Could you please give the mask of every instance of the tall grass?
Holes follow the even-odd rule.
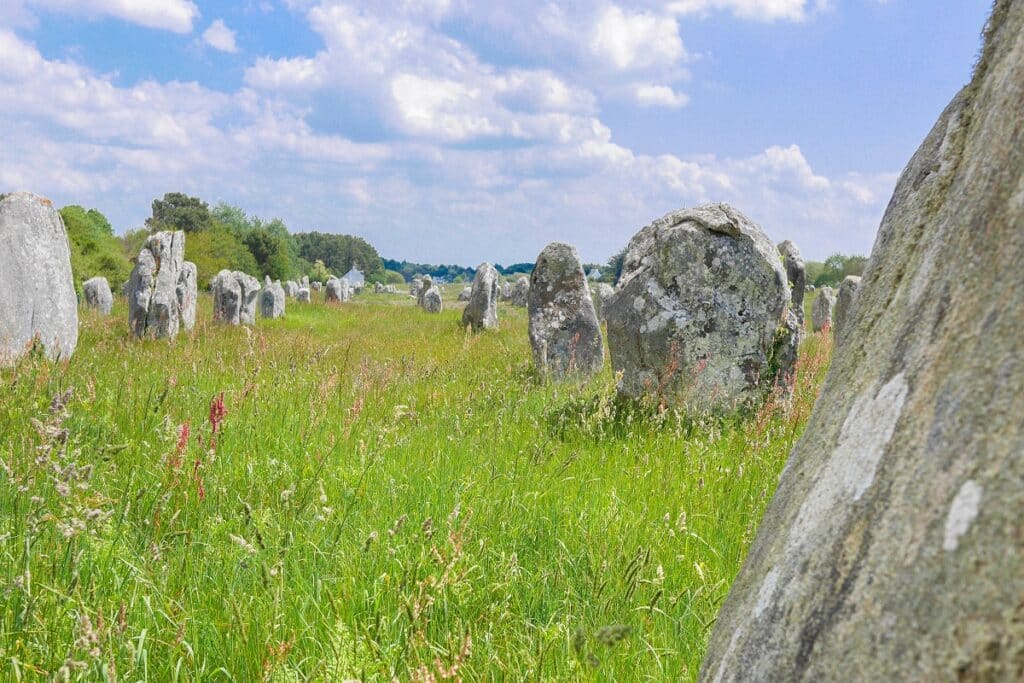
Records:
[[[810,411],[832,349],[826,338],[813,335],[804,346],[793,401],[774,399],[760,412],[740,418],[694,421],[658,407],[625,409],[615,399],[610,369],[586,384],[546,384],[531,372],[524,310],[501,307],[501,331],[471,335],[460,329],[458,308],[432,316],[390,295],[366,295],[348,306],[289,305],[287,318],[246,329],[212,325],[209,299],[201,299],[197,330],[173,343],[129,341],[123,305],[107,320],[86,313],[77,353],[66,365],[31,356],[0,375],[0,671],[11,680],[462,680],[686,680],[695,677],[712,623],[774,489],[779,472]]]

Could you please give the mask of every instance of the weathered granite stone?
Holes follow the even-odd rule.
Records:
[[[322,282],[314,281],[309,287],[303,287],[314,291],[319,292],[323,290],[324,286]],[[304,278],[305,280],[309,278]]]
[[[544,248],[538,256],[529,284],[528,299],[529,335],[535,364],[539,371],[555,379],[562,379],[570,376],[585,377],[599,371],[603,365],[604,351],[601,331],[590,295],[582,263],[574,246],[560,242],[553,242]]]
[[[443,305],[440,291],[436,285],[433,285],[424,293],[422,306],[425,311],[432,313],[438,313],[442,311]]]
[[[183,261],[175,291],[178,303],[180,324],[186,331],[190,331],[194,328],[198,295],[197,274],[197,267],[193,262]]]
[[[462,320],[462,326],[471,326],[474,330],[485,329],[497,329],[499,324],[497,311],[498,289],[498,272],[491,264],[485,262],[478,266],[470,292],[469,302],[463,311]]]
[[[621,375],[619,391],[629,397],[653,396],[696,412],[727,410],[760,399],[790,367],[781,365],[788,358],[778,350],[788,345],[786,320],[791,298],[787,278],[776,248],[758,225],[737,210],[725,204],[711,204],[675,211],[643,228],[630,241],[618,287],[604,306],[613,369]]]
[[[592,298],[599,321],[604,321],[604,306],[614,294],[615,290],[612,286],[606,283],[599,283],[592,287]]]
[[[276,319],[285,315],[286,301],[286,293],[280,281],[271,281],[269,276],[266,277],[264,286],[259,296],[261,316],[265,318]]]
[[[298,284],[300,288],[304,288],[316,290],[320,290],[319,289],[320,282],[315,283],[311,286],[310,280],[308,276],[303,276]]]
[[[861,281],[861,277],[851,275],[846,277],[840,284],[833,309],[832,318],[833,331],[836,341],[840,339],[845,321],[849,315],[857,294]]]
[[[347,278],[333,278],[327,282],[325,293],[325,299],[329,302],[343,303],[351,300],[351,291]]]
[[[255,325],[256,304],[260,289],[259,281],[253,277],[239,271],[221,270],[213,280],[211,288],[213,297],[214,315],[214,320],[233,325]]]
[[[420,288],[417,294],[417,304],[421,307],[425,307],[424,300],[427,291],[434,286],[431,276],[427,275],[422,278]]]
[[[100,313],[104,315],[110,315],[113,303],[113,295],[106,278],[101,276],[97,276],[85,281],[82,286],[83,299],[87,307],[95,309]]]
[[[813,331],[818,332],[827,326],[831,327],[833,323],[833,312],[836,301],[836,295],[834,290],[828,286],[822,286],[811,305],[811,311],[812,327]]]
[[[76,348],[78,336],[78,308],[70,262],[70,253],[66,231],[60,215],[49,200],[29,192],[16,192],[0,196],[0,328],[0,366],[10,364],[25,353],[33,339],[38,339],[50,359],[68,359]]]
[[[410,296],[413,296],[417,298],[417,302],[419,302],[421,287],[422,289],[423,282],[422,277],[417,276],[412,279],[410,285],[409,292]]]
[[[472,286],[465,286],[459,294],[457,300],[461,302],[469,302],[472,294]]]
[[[513,306],[520,307],[527,307],[529,290],[530,285],[529,280],[526,276],[520,276],[512,287],[510,301]]]
[[[310,289],[303,287],[297,291],[296,298],[297,302],[303,303],[307,303],[311,302],[311,294]]]
[[[300,288],[299,283],[289,280],[283,283],[283,288],[287,297],[291,298],[295,298]]]
[[[513,285],[508,282],[502,282],[500,290],[500,301],[510,301],[512,297],[513,291]]]
[[[778,250],[781,257],[790,287],[792,304],[791,309],[798,318],[802,331],[804,316],[804,297],[807,286],[806,279],[806,267],[799,248],[790,240],[786,240],[778,245]]]
[[[181,327],[181,305],[178,299],[177,289],[184,263],[185,232],[180,231],[161,231],[149,236],[141,249],[131,276],[129,290],[129,327],[136,338],[175,338]]]
[[[997,0],[972,81],[952,101],[902,173],[882,222],[854,305],[846,317],[825,384],[806,429],[793,450],[746,559],[717,618],[699,678],[710,681],[1020,681],[1024,675],[1024,309],[1024,126],[1024,2]]]

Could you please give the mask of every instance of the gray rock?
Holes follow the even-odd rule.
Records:
[[[286,293],[280,281],[273,281],[273,283],[267,275],[264,286],[259,296],[261,316],[265,318],[274,319],[285,316],[286,300]]]
[[[297,302],[302,303],[311,303],[311,294],[310,289],[303,287],[297,291],[296,298]]]
[[[304,286],[299,288],[306,288],[315,291],[319,292],[323,290],[324,284],[318,281],[314,281],[309,287]],[[304,278],[305,280],[309,278]]]
[[[256,303],[260,289],[259,281],[253,277],[239,271],[221,270],[214,279],[211,286],[213,298],[214,320],[233,325],[255,325]]]
[[[528,278],[524,276],[520,276],[512,287],[510,301],[513,306],[520,307],[527,307],[528,303],[528,297],[530,284]]]
[[[529,282],[528,300],[529,334],[535,365],[544,374],[555,379],[562,379],[570,376],[585,377],[597,372],[602,368],[604,356],[603,340],[581,261],[575,247],[561,242],[553,242],[544,248],[538,257]]]
[[[106,277],[97,276],[85,281],[82,286],[83,299],[87,307],[95,309],[103,315],[110,315],[113,303],[113,295]]]
[[[811,314],[812,328],[814,332],[820,331],[827,326],[831,327],[833,323],[833,311],[836,301],[836,293],[830,286],[822,286],[811,305]]]
[[[604,321],[604,306],[611,298],[615,292],[614,288],[610,285],[606,283],[598,283],[592,289],[592,298],[599,321]]]
[[[459,294],[457,300],[461,302],[466,302],[470,301],[472,293],[472,286],[465,286]]]
[[[1024,229],[1024,128],[1024,2],[997,0],[972,82],[954,98],[902,173],[882,221],[855,304],[842,324],[843,333],[808,425],[790,457],[745,561],[717,618],[699,678],[705,681],[1020,681],[1024,672],[1024,377]]]
[[[786,322],[791,296],[778,251],[758,225],[737,210],[723,203],[675,211],[643,228],[630,241],[618,287],[603,309],[607,324],[613,369],[621,374],[620,393],[635,398],[650,395],[696,412],[730,410],[739,405],[760,399],[789,368],[782,365],[786,355],[779,350],[790,344]]]
[[[469,302],[463,311],[462,320],[463,327],[470,326],[475,330],[486,329],[497,329],[499,324],[497,309],[498,291],[498,271],[490,264],[485,262],[478,266],[470,292]]]
[[[377,293],[382,293],[385,291],[385,287],[382,283],[376,282],[378,283],[374,283],[374,292]]]
[[[799,249],[792,241],[786,240],[778,245],[778,250],[781,257],[790,287],[792,304],[791,308],[798,319],[802,330],[804,315],[803,308],[805,292],[807,287],[805,264]]]
[[[513,287],[511,283],[507,282],[503,282],[501,285],[500,301],[510,301],[512,297],[513,291]]]
[[[10,364],[24,354],[32,340],[38,338],[50,359],[69,359],[76,347],[78,336],[78,306],[71,269],[67,234],[61,217],[48,199],[25,191],[0,196],[0,323],[0,366]]]
[[[184,263],[185,232],[180,231],[160,231],[149,236],[141,249],[131,276],[129,288],[129,326],[135,338],[176,338],[181,326],[181,305],[178,299],[177,289]]]
[[[850,314],[853,305],[861,282],[861,277],[851,275],[846,277],[840,284],[836,295],[836,299],[832,314],[833,333],[837,341],[839,341],[845,321]]]
[[[423,301],[422,306],[424,310],[430,313],[439,313],[443,310],[443,305],[440,291],[436,285],[426,290],[423,296]]]
[[[287,297],[291,298],[295,298],[300,288],[299,283],[289,280],[283,283],[283,288]]]
[[[412,279],[410,285],[409,292],[410,296],[415,296],[419,302],[420,293],[423,283],[422,277],[417,276]]]
[[[325,293],[325,299],[329,302],[343,303],[351,300],[351,291],[347,278],[333,278],[327,282]]]
[[[197,267],[193,262],[183,261],[176,287],[176,298],[178,302],[180,324],[186,331],[190,331],[194,328],[198,295],[197,276]]]
[[[319,288],[320,282],[314,283],[311,288],[310,280],[308,276],[303,276],[298,284],[299,284],[299,288],[304,288],[311,289],[319,291],[320,287]]]
[[[434,286],[431,276],[427,275],[422,278],[420,288],[417,293],[417,304],[421,307],[425,307],[424,299],[426,292],[430,290],[430,288]]]

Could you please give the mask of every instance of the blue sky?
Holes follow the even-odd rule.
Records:
[[[0,190],[29,189],[55,200],[100,208],[121,231],[141,225],[154,198],[173,190],[236,204],[257,215],[282,217],[294,231],[319,230],[363,235],[388,257],[425,262],[463,263],[531,261],[549,240],[574,242],[586,260],[605,261],[642,226],[669,211],[707,201],[728,201],[762,225],[774,240],[793,239],[808,258],[821,259],[833,252],[867,253],[898,174],[951,97],[970,77],[989,0],[650,0],[598,2],[422,0],[358,3],[335,0],[2,0],[0,15]]]

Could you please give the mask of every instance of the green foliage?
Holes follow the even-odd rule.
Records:
[[[194,262],[197,268],[197,280],[200,288],[205,288],[213,277],[222,269],[237,270],[252,274],[262,273],[253,255],[242,241],[231,231],[224,227],[216,226],[205,230],[187,235],[185,242],[185,259]]]
[[[627,411],[616,402],[611,367],[586,383],[536,382],[530,368],[526,310],[502,306],[501,330],[466,336],[457,308],[429,316],[401,297],[368,293],[353,305],[289,304],[287,317],[243,329],[213,324],[210,297],[200,295],[197,329],[173,342],[127,342],[123,327],[98,318],[83,320],[78,351],[67,364],[32,356],[0,372],[0,625],[0,648],[10,680],[50,679],[70,660],[78,680],[173,681],[426,680],[424,673],[457,665],[461,680],[687,681],[695,678],[719,606],[739,569],[793,443],[799,437],[827,365],[828,335],[811,335],[803,350],[794,401],[770,403],[755,417],[703,422],[664,410]],[[124,320],[124,302],[116,303],[115,318]]]
[[[453,281],[461,275],[468,279],[472,279],[475,274],[475,269],[457,265],[439,265],[415,263],[406,261],[399,261],[385,258],[383,262],[385,268],[402,274],[404,281],[410,281],[417,275],[429,275],[435,280],[442,278],[448,281]]]
[[[405,284],[406,281],[402,273],[392,270],[385,270],[383,276],[382,282],[385,284]]]
[[[151,231],[166,230],[181,230],[189,233],[196,232],[210,228],[212,224],[212,218],[207,203],[198,198],[177,192],[165,193],[163,200],[155,199],[152,204],[152,216],[145,221]]]
[[[261,226],[250,231],[243,237],[242,241],[254,258],[258,268],[258,274],[260,278],[267,275],[274,279],[288,280],[292,275],[293,271],[287,233],[283,236],[268,227]]]
[[[339,277],[355,266],[369,277],[384,269],[384,265],[376,249],[362,238],[348,235],[312,232],[294,234],[298,255],[309,262],[322,261],[329,270]]]
[[[82,282],[94,276],[102,276],[107,279],[113,291],[118,291],[121,284],[130,276],[132,265],[124,253],[120,241],[114,236],[112,227],[104,215],[95,209],[86,210],[82,207],[75,205],[68,205],[60,210],[68,235],[71,257],[72,273],[76,289],[80,291]]]
[[[309,270],[309,276],[312,281],[326,282],[332,275],[330,271],[322,260],[318,259],[314,261],[312,268]]]
[[[616,284],[620,278],[624,265],[627,249],[623,248],[609,259],[607,266],[602,271],[602,276],[601,281]]]
[[[834,287],[847,276],[852,275],[861,276],[867,263],[867,257],[856,255],[846,255],[835,253],[828,257],[825,262],[821,265],[821,269],[811,281],[809,269],[808,270],[808,280],[818,287],[825,285]]]

